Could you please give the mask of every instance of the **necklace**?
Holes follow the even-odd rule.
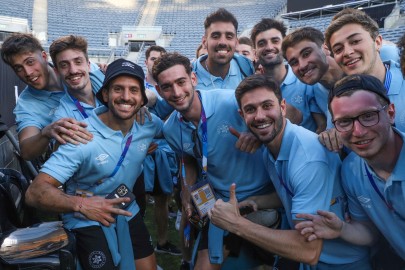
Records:
[[[210,77],[211,82],[213,86],[213,89],[216,89],[216,86],[215,85],[212,77],[213,77],[209,70],[207,63],[208,61],[208,57],[205,61],[205,67]]]

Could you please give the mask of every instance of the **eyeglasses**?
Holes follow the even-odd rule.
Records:
[[[354,121],[357,120],[362,126],[366,127],[370,127],[378,124],[380,119],[379,118],[379,113],[385,109],[390,104],[388,104],[379,109],[380,110],[371,111],[361,114],[355,117],[349,118],[344,118],[333,121],[333,123],[337,131],[342,132],[347,132],[352,130],[354,125]]]

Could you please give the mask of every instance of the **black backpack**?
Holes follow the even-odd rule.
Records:
[[[29,226],[36,222],[31,208],[25,206],[25,193],[29,184],[25,177],[19,172],[13,169],[0,168],[0,233],[16,228],[20,228]]]

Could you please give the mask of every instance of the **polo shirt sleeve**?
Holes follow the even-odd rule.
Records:
[[[25,100],[19,100],[13,112],[15,116],[17,125],[17,132],[21,131],[25,128],[30,126],[35,127],[41,130],[44,126],[41,123],[38,118],[38,116],[32,115],[31,111],[29,108],[29,103],[24,101]]]
[[[83,163],[83,156],[80,145],[75,145],[68,143],[70,144],[61,145],[56,152],[54,152],[51,156],[45,163],[41,169],[41,172],[48,174],[62,184],[66,183],[79,169],[80,165]]]
[[[333,175],[328,166],[327,163],[320,161],[312,161],[305,164],[295,172],[290,180],[292,183],[292,192],[293,194],[291,210],[292,219],[297,221],[296,214],[303,213],[316,214],[316,210],[329,210],[333,187],[334,183],[334,179],[331,179],[331,175]]]
[[[162,138],[163,136],[163,124],[164,124],[162,120],[157,116],[153,114],[151,114],[152,116],[152,122],[154,123],[155,127],[155,133],[154,137],[157,138]]]

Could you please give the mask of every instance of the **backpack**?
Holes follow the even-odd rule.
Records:
[[[0,173],[0,233],[16,228],[20,228],[34,224],[33,212],[25,206],[25,193],[29,184],[25,177],[19,172],[13,169],[1,168]]]

